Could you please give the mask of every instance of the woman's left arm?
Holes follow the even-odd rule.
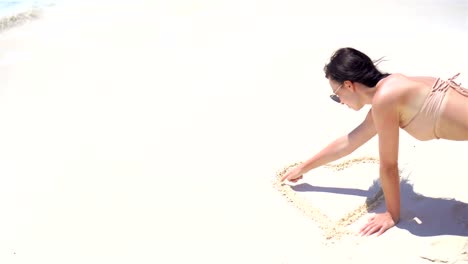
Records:
[[[399,221],[400,215],[400,194],[399,183],[398,160],[399,134],[399,124],[398,93],[392,93],[391,89],[376,92],[373,101],[373,117],[376,130],[378,134],[380,166],[380,178],[381,184],[384,194],[386,204],[387,212],[373,216],[365,226],[361,230],[361,234],[368,235],[375,233],[379,235],[395,225]]]

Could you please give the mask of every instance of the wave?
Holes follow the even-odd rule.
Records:
[[[16,26],[22,25],[23,24],[29,21],[39,18],[41,14],[41,9],[39,8],[33,8],[33,9],[26,11],[7,16],[0,17],[0,33],[5,31]]]
[[[19,26],[27,22],[40,18],[43,9],[49,7],[56,5],[59,0],[18,0],[14,1],[4,1],[0,2],[0,33],[17,26]]]

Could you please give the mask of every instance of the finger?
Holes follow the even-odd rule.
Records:
[[[374,222],[369,222],[362,228],[360,233],[362,237],[363,236],[367,236],[373,234],[379,227],[379,225]]]
[[[366,222],[360,230],[363,231],[363,230],[368,228],[373,225],[375,225],[375,217],[374,215],[370,215],[372,216],[368,219],[367,220],[367,224]]]
[[[284,182],[282,181],[286,180],[287,177],[288,179],[289,173],[286,173],[281,177],[280,182]]]
[[[359,233],[363,233],[368,227],[370,224],[368,224],[370,223],[366,224],[362,227],[360,228]]]
[[[368,230],[365,235],[365,236],[369,236],[373,234],[378,231],[380,227],[378,226],[374,226]]]
[[[386,230],[385,226],[382,226],[380,229],[380,231],[379,229],[376,235],[379,236],[384,233],[387,229]]]
[[[300,177],[290,180],[291,182],[295,183],[304,177],[302,176],[298,176]]]
[[[371,235],[371,229],[372,231],[373,227],[370,227],[368,228],[361,233],[361,236],[369,236],[370,233]]]
[[[367,223],[369,224],[363,225],[365,226],[361,228],[359,233],[362,237],[363,236],[373,227],[373,224],[371,223]]]

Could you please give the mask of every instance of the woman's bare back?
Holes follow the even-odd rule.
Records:
[[[440,138],[452,140],[468,140],[468,90],[461,87],[453,81],[458,75],[447,80],[443,80],[432,77],[410,77],[400,76],[398,83],[403,87],[400,114],[400,127],[419,140],[428,140],[436,138]]]

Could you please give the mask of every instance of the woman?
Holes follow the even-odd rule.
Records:
[[[314,156],[286,174],[280,179],[295,182],[310,170],[343,157],[351,153],[377,134],[379,141],[380,179],[386,202],[387,212],[373,216],[360,231],[361,235],[381,234],[396,224],[400,217],[400,200],[398,162],[399,128],[401,128],[417,139],[422,140],[440,139],[457,140],[468,140],[468,90],[453,82],[457,75],[447,80],[431,77],[411,77],[400,74],[387,74],[379,71],[372,60],[365,54],[353,48],[343,48],[336,51],[324,70],[333,92],[332,99],[355,110],[359,110],[368,103],[372,106],[364,121],[348,134],[338,138]]]

